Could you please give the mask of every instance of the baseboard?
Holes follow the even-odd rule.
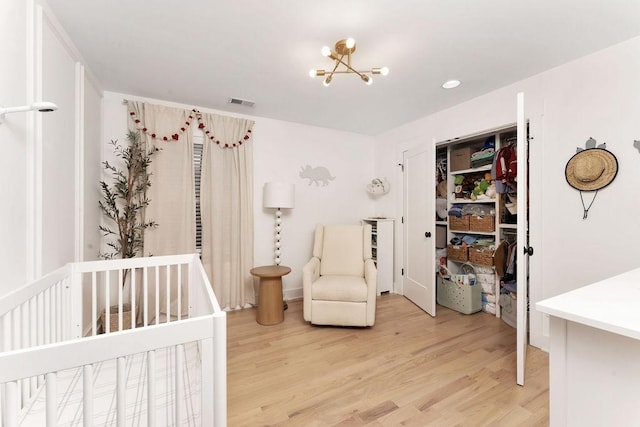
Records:
[[[303,297],[303,289],[301,288],[297,288],[293,289],[288,289],[284,290],[284,299],[288,301],[293,300],[302,299]]]

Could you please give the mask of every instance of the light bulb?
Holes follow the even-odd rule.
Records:
[[[317,74],[315,69],[311,69],[309,72],[309,76],[312,78],[316,77]]]
[[[389,68],[387,67],[382,67],[380,70],[380,74],[384,76],[387,76],[389,73]]]
[[[323,84],[326,88],[327,87],[330,85],[332,78],[330,74],[329,76],[327,76],[323,82]]]
[[[372,77],[371,77],[367,75],[363,74],[362,73],[361,78],[367,85],[371,85],[373,80]]]
[[[355,45],[355,40],[352,38],[348,38],[345,43],[346,47],[349,49],[353,48]]]
[[[323,46],[321,50],[321,54],[326,57],[330,56],[331,54],[331,49],[327,46]]]

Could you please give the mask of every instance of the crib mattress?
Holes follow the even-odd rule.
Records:
[[[146,376],[147,358],[145,353],[126,356],[126,426],[147,426],[147,383]],[[94,426],[115,426],[117,418],[116,405],[116,360],[109,360],[93,365],[94,388],[93,393],[93,402]],[[175,382],[173,372],[175,368],[175,351],[172,347],[156,350],[156,421],[159,426],[175,425]],[[201,410],[201,369],[198,342],[184,344],[184,399],[180,402],[182,418],[180,426],[199,426]],[[82,403],[83,389],[82,367],[58,372],[57,377],[58,426],[83,426],[83,407]],[[39,427],[46,425],[44,386],[22,419],[20,425]]]

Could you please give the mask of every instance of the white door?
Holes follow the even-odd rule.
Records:
[[[403,153],[404,181],[404,211],[403,215],[404,253],[403,295],[432,316],[436,316],[435,263],[435,143],[427,143]]]
[[[517,278],[517,384],[524,386],[526,354],[528,339],[528,295],[529,273],[529,256],[534,253],[529,246],[528,213],[528,132],[524,108],[524,93],[517,93],[517,202]]]

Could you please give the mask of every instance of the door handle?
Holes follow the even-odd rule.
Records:
[[[524,254],[527,255],[532,256],[534,254],[534,250],[533,247],[529,246],[528,247],[524,247]]]
[[[425,236],[426,238],[430,238],[431,236],[431,232],[425,232]]]

